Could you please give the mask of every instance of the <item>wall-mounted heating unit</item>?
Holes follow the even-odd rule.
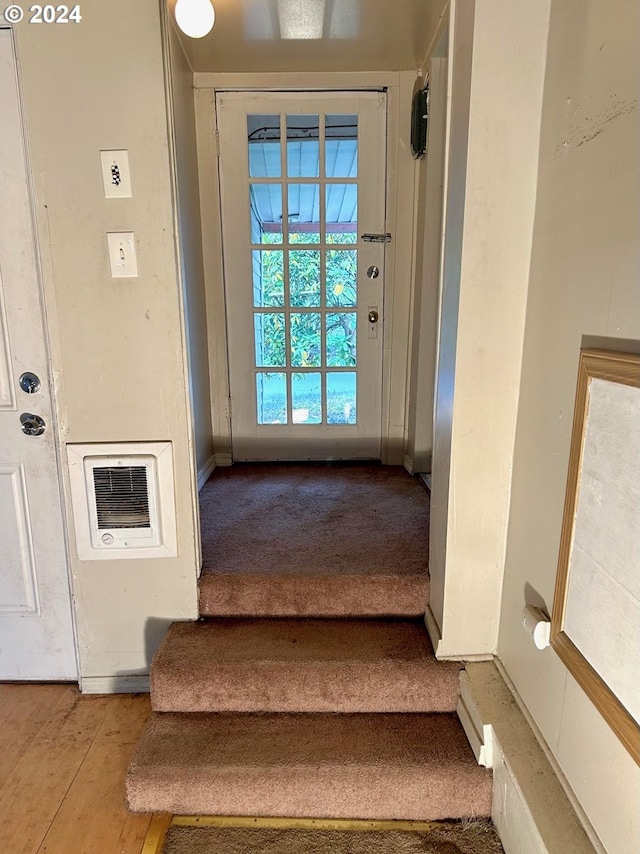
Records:
[[[83,560],[173,557],[177,555],[174,480],[171,442],[146,442],[142,443],[76,444],[67,445],[74,520],[78,557]]]

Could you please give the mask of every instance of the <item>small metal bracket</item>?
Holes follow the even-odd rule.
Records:
[[[361,239],[365,242],[376,243],[387,243],[391,242],[392,238],[390,233],[366,233],[361,235]]]

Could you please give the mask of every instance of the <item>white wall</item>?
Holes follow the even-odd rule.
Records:
[[[442,636],[437,652],[442,656],[483,656],[496,652],[509,504],[511,470],[535,202],[539,135],[549,9],[549,2],[529,3],[524,0],[485,0],[475,5],[475,20],[471,4],[457,2],[451,7],[454,19],[449,55],[452,68],[452,108],[450,128],[445,251],[437,387],[433,483],[431,572],[432,580],[431,610]]]
[[[178,558],[153,560],[78,561],[70,518],[69,532],[83,684],[101,686],[103,679],[146,673],[150,657],[170,619],[197,616],[196,585],[195,488],[187,388],[185,384],[185,352],[176,249],[159,5],[157,0],[86,0],[82,5],[82,23],[63,26],[21,24],[16,27],[33,176],[46,303],[52,336],[52,355],[62,443],[117,441],[171,440],[173,448],[177,505]],[[104,199],[99,150],[129,149],[133,190],[132,199]],[[135,232],[140,278],[115,280],[110,277],[105,232],[122,230]]]
[[[170,20],[167,25],[171,71],[172,114],[175,148],[179,241],[179,253],[182,277],[189,362],[189,377],[197,468],[199,472],[206,472],[213,463],[213,435],[210,386],[208,344],[207,309],[205,293],[196,134],[193,74],[173,24]]]
[[[539,653],[520,627],[519,618],[525,599],[552,609],[566,483],[579,350],[584,344],[638,350],[640,338],[640,244],[638,84],[640,77],[640,54],[638,50],[639,10],[636,0],[619,0],[614,9],[603,0],[555,0],[552,9],[544,98],[538,190],[517,427],[499,646],[499,656],[609,854],[636,854],[640,837],[640,770],[551,648]]]

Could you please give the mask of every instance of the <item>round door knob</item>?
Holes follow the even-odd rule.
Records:
[[[20,420],[23,433],[29,436],[37,436],[41,435],[45,432],[46,426],[45,421],[40,416],[29,413],[24,413],[20,415]]]
[[[371,324],[377,323],[379,317],[378,312],[374,310],[370,310],[368,313],[368,319]]]
[[[367,274],[368,278],[373,279],[377,278],[378,277],[380,272],[379,267],[372,265],[367,270]]]

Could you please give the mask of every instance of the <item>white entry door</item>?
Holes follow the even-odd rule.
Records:
[[[229,358],[233,457],[237,460],[377,459],[381,452],[381,429],[385,200],[386,94],[377,92],[355,93],[235,93],[219,93],[216,103],[219,137],[225,284]]]
[[[12,35],[8,29],[0,29],[0,292],[0,680],[61,680],[78,678],[56,456],[52,424],[52,406],[35,242]]]

